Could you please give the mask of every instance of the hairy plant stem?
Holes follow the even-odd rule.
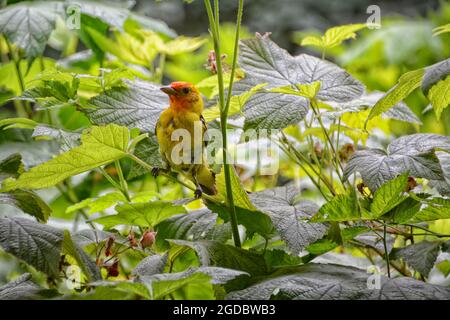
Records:
[[[79,200],[72,188],[71,185],[66,183],[65,185],[66,189],[67,190],[64,189],[62,185],[56,185],[57,188],[61,194],[65,199],[73,204],[75,204],[79,202]],[[77,211],[85,220],[89,220],[89,217],[87,213],[82,209],[78,209]],[[87,222],[90,226],[91,228],[95,230],[96,229],[95,225],[91,222]]]
[[[353,239],[348,242],[358,247],[367,248],[374,251],[377,255],[383,258],[385,257],[385,253],[381,252],[380,250],[373,246],[367,244],[355,239]],[[390,261],[390,265],[397,271],[404,276],[408,277],[412,276],[405,270],[404,270],[398,265],[392,261]]]
[[[383,244],[385,253],[385,257],[387,268],[388,277],[390,278],[391,277],[390,268],[390,262],[389,255],[386,238],[387,236],[387,228],[386,224],[384,224],[383,229]]]
[[[127,200],[127,201],[131,201],[131,199],[128,188],[128,185],[124,177],[120,162],[121,161],[117,160],[115,162],[116,171],[117,170],[121,188],[122,192]]]
[[[332,151],[334,155],[334,161],[336,169],[336,171],[340,180],[343,185],[344,183],[341,173],[340,172],[341,169],[343,172],[343,168],[338,158],[338,155],[328,132],[324,125],[318,109],[317,103],[313,100],[312,99],[310,105],[319,123]]]
[[[241,20],[243,9],[243,0],[239,0],[239,5],[237,17],[234,48],[232,65],[229,85],[228,90],[227,98],[225,101],[225,92],[221,56],[220,37],[219,0],[214,0],[214,13],[209,0],[204,0],[209,20],[211,33],[214,45],[214,49],[216,58],[216,64],[219,92],[219,99],[220,119],[222,138],[222,142],[223,162],[225,179],[227,204],[229,211],[234,243],[236,247],[241,247],[239,232],[238,227],[236,209],[234,203],[232,186],[231,185],[231,166],[228,159],[227,136],[227,120],[229,107],[231,99],[231,95],[237,60],[237,54]]]
[[[19,81],[19,85],[21,90],[20,95],[24,90],[25,92],[25,84],[24,79],[22,73],[20,69],[20,59],[17,58],[8,39],[4,38],[7,45],[8,49],[9,52],[13,61],[13,63]],[[14,103],[17,113],[19,117],[26,117],[30,119],[32,118],[32,111],[28,101],[24,103],[23,102],[19,100],[15,100]]]
[[[294,160],[299,165],[304,168],[302,162],[308,165],[308,166],[317,176],[324,184],[332,195],[335,197],[336,193],[333,186],[330,181],[314,168],[313,164],[302,154],[294,148],[287,138],[283,132],[282,133],[283,137],[282,144],[286,145],[288,152],[284,150],[287,154],[291,153],[295,155]],[[324,194],[321,189],[319,182],[315,182],[311,175],[309,174],[307,170],[303,169],[312,181],[323,195]],[[328,200],[326,196],[323,197]]]

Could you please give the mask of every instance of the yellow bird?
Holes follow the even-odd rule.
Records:
[[[167,166],[167,170],[182,171],[196,184],[195,196],[200,197],[203,192],[209,195],[215,195],[217,191],[215,184],[215,175],[208,165],[203,150],[206,145],[204,138],[204,134],[207,129],[207,125],[202,115],[203,107],[203,101],[199,92],[192,83],[185,82],[174,82],[169,86],[160,88],[163,92],[169,95],[170,106],[162,112],[156,126],[155,131],[159,144],[159,148],[161,155]],[[177,129],[185,129],[180,132],[189,133],[189,137],[190,141],[180,141],[173,136]],[[175,147],[178,152],[180,143],[188,147],[179,154],[173,152]],[[161,168],[153,168],[152,174],[156,177]],[[194,136],[199,133],[195,128],[196,125],[200,127],[201,136]],[[195,152],[199,152],[197,158]]]

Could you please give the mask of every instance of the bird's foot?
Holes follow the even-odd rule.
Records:
[[[151,171],[152,176],[155,178],[158,176],[161,171],[161,168],[155,167],[153,167]]]
[[[196,199],[198,199],[202,197],[203,192],[201,188],[199,187],[197,187],[194,192],[194,195]]]

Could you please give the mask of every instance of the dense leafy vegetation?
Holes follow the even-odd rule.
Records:
[[[294,56],[276,44],[267,33],[250,36],[241,25],[243,1],[239,1],[236,26],[219,24],[218,1],[205,1],[211,34],[199,37],[179,36],[163,22],[144,17],[120,6],[87,1],[45,1],[19,2],[0,9],[0,142],[0,262],[12,266],[4,276],[9,282],[0,287],[0,299],[406,299],[450,299],[450,287],[430,281],[434,273],[447,280],[450,272],[450,108],[450,69],[448,24],[436,28],[416,22],[428,32],[424,46],[433,52],[411,66],[399,57],[394,39],[408,22],[393,22],[378,30],[366,30],[366,24],[345,25],[326,30],[323,35],[295,34],[294,40],[313,51]],[[181,174],[165,173],[155,178],[149,172],[162,164],[154,131],[159,115],[168,105],[167,96],[159,90],[160,85],[171,80],[193,81],[206,98],[205,118],[212,128],[221,128],[223,150],[213,159],[218,195],[194,198],[195,186]],[[248,160],[220,166],[220,160],[244,156]],[[259,155],[258,145],[273,142],[269,154]],[[73,12],[79,13],[78,28],[69,28]],[[279,169],[267,176],[263,171],[275,163]],[[207,60],[206,69],[193,75],[192,66],[201,69]],[[426,41],[437,43],[431,50]],[[48,54],[47,47],[59,54]]]

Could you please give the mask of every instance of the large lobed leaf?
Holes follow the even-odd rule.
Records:
[[[81,138],[81,145],[57,156],[50,160],[35,167],[19,176],[18,180],[8,180],[4,181],[3,185],[6,190],[19,189],[17,188],[35,189],[44,188],[53,186],[69,177],[98,167],[119,159],[125,156],[130,140],[130,135],[127,128],[112,124],[102,127],[93,127],[85,131]]]
[[[24,50],[26,57],[35,58],[43,53],[49,37],[55,26],[56,19],[62,10],[60,2],[52,1],[46,2],[25,2],[9,6],[0,11],[0,33],[4,34],[15,45]]]
[[[159,90],[159,86],[142,81],[136,80],[134,83],[126,82],[129,87],[125,88],[121,87],[108,90],[101,94],[92,98],[89,103],[96,108],[87,108],[83,110],[86,114],[93,124],[99,125],[113,123],[130,128],[139,128],[141,131],[153,133],[160,114],[169,104],[167,96]]]
[[[441,243],[437,241],[421,241],[421,242],[407,246],[403,248],[395,248],[391,253],[391,258],[396,259],[401,258],[409,264],[413,268],[419,272],[426,278],[433,267],[435,263],[440,251],[440,247]]]
[[[37,269],[51,276],[56,276],[59,272],[59,265],[60,257],[64,235],[62,231],[51,226],[40,224],[24,218],[0,218],[0,245],[6,252],[10,253],[23,260]]]
[[[297,268],[295,273],[275,277],[262,281],[243,290],[228,293],[227,299],[267,299],[271,298],[311,300],[322,299],[328,300],[343,299],[397,300],[401,299],[422,300],[427,299],[432,300],[439,299],[444,300],[450,298],[450,291],[447,287],[429,284],[411,278],[401,277],[390,279],[380,274],[380,288],[368,289],[369,274],[362,270],[351,267],[328,264],[308,264]]]
[[[424,73],[424,69],[418,69],[406,73],[399,78],[398,83],[385,94],[375,105],[371,110],[369,114],[368,119],[369,120],[387,111],[396,104],[405,98],[415,89],[420,86]]]
[[[264,257],[256,253],[229,245],[223,244],[217,241],[205,240],[192,241],[176,240],[171,240],[170,242],[176,245],[189,247],[196,252],[202,266],[213,266],[237,270],[243,271],[253,275],[262,275],[267,273],[267,267],[265,263]]]
[[[19,189],[4,193],[0,193],[0,204],[6,204],[11,205],[32,216],[36,217],[36,219],[42,222],[46,222],[51,212],[50,208],[38,195],[33,192]]]
[[[246,91],[261,83],[268,83],[268,89],[300,84],[309,84],[320,81],[320,89],[317,95],[317,99],[337,101],[348,101],[361,95],[365,89],[359,81],[354,79],[344,70],[329,62],[304,54],[293,58],[287,51],[279,47],[265,35],[263,36],[257,34],[255,38],[242,40],[240,44],[240,51],[239,64],[246,74],[246,78],[238,83],[235,92]],[[248,99],[244,107],[245,123],[243,128],[260,128],[264,129],[277,128],[283,128],[300,120],[307,114],[309,102],[306,98],[299,96],[286,95],[272,92],[259,92]]]
[[[269,216],[275,228],[293,254],[297,254],[307,246],[312,243],[321,238],[327,230],[326,226],[320,223],[310,223],[309,220],[318,210],[317,205],[309,201],[295,201],[299,191],[292,185],[280,187],[250,194],[250,198],[254,205],[261,211]]]
[[[38,285],[31,280],[32,276],[30,273],[25,273],[16,279],[0,287],[0,300],[21,300],[42,299],[44,296],[40,294],[43,292],[43,288]]]
[[[169,202],[159,201],[152,201],[154,202],[140,203],[126,203],[117,205],[115,208],[118,213],[114,215],[109,215],[95,219],[94,222],[104,225],[107,230],[117,225],[127,225],[138,226],[148,228],[152,228],[162,221],[176,214],[186,214],[187,212],[183,206],[179,205],[175,205]]]
[[[352,174],[356,172],[360,173],[363,180],[373,192],[386,182],[394,178],[398,175],[407,172],[412,176],[424,178],[432,180],[443,180],[443,173],[438,159],[435,154],[435,149],[442,149],[450,152],[450,137],[433,134],[413,134],[396,139],[390,143],[386,151],[379,149],[366,149],[356,151],[347,164],[344,171],[344,179],[346,179]]]

